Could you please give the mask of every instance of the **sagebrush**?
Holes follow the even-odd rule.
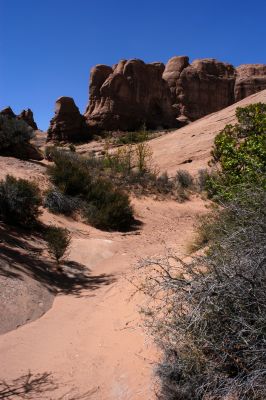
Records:
[[[206,400],[213,399],[262,400],[266,398],[266,276],[266,192],[260,188],[254,187],[243,190],[221,210],[217,209],[203,223],[203,229],[209,229],[212,233],[208,240],[208,249],[205,254],[195,257],[193,261],[186,263],[170,253],[165,258],[145,260],[139,264],[143,281],[140,286],[150,297],[148,309],[143,310],[147,326],[154,336],[164,355],[156,371],[160,379],[159,398],[165,400]]]

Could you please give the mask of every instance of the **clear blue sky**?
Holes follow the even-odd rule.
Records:
[[[165,62],[174,55],[188,55],[190,59],[212,57],[238,65],[244,63],[266,63],[266,0],[186,0],[182,1],[176,0],[111,0],[92,1],[86,0],[0,0],[0,13],[1,17],[0,28],[0,108],[10,105],[17,114],[24,108],[32,108],[39,127],[46,129],[54,112],[54,103],[57,98],[64,95],[73,97],[80,110],[84,112],[88,97],[88,81],[90,68],[94,65],[102,63],[112,65],[121,59],[138,58],[148,62],[157,61]]]

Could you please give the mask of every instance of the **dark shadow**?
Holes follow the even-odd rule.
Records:
[[[54,382],[50,373],[37,374],[33,375],[29,370],[28,374],[22,376],[10,382],[0,381],[0,400],[7,399],[13,399],[17,398],[24,399],[31,399],[42,398],[39,396],[45,393],[50,392],[55,390],[59,387]]]
[[[69,400],[84,400],[89,399],[91,395],[95,393],[99,388],[92,389],[80,395],[78,391],[75,387],[73,387],[61,396],[52,396],[52,392],[56,390],[61,386],[65,386],[65,385],[57,383],[54,379],[51,373],[33,374],[29,371],[28,374],[22,376],[16,379],[9,382],[4,380],[0,380],[0,400],[16,399],[41,400],[63,400],[67,398]]]
[[[85,266],[76,262],[70,261],[63,262],[60,270],[56,268],[54,263],[49,260],[43,258],[41,255],[44,245],[41,236],[24,232],[20,229],[11,228],[6,230],[0,223],[0,275],[19,279],[23,279],[23,273],[41,283],[50,291],[55,294],[58,293],[75,295],[76,296],[83,296],[82,291],[85,289],[93,291],[104,285],[108,285],[114,281],[114,277],[108,274],[92,275],[90,270]]]

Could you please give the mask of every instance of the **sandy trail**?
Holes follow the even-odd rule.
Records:
[[[41,318],[16,330],[0,336],[0,352],[1,356],[0,377],[9,381],[18,378],[30,369],[33,374],[51,372],[60,386],[49,398],[55,399],[63,395],[65,399],[71,398],[65,394],[74,386],[80,394],[91,391],[89,398],[107,400],[119,399],[128,400],[153,399],[153,388],[152,369],[157,355],[150,340],[140,327],[140,318],[136,307],[144,300],[138,295],[130,299],[134,288],[125,278],[130,272],[133,264],[141,257],[160,254],[166,246],[173,247],[182,255],[185,251],[185,244],[191,238],[195,216],[205,211],[204,203],[198,197],[180,205],[174,201],[159,202],[150,199],[134,200],[137,216],[145,223],[140,231],[127,234],[109,233],[102,232],[77,222],[69,222],[63,218],[44,213],[43,218],[54,223],[68,225],[73,235],[73,242],[69,259],[82,263],[92,270],[93,274],[107,274],[112,276],[110,283],[92,291],[85,289],[80,296],[68,295],[57,296],[51,309]]]

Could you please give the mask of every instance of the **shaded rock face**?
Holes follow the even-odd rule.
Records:
[[[3,109],[0,111],[0,114],[8,117],[9,118],[16,118],[16,115],[11,108],[12,107],[8,107]]]
[[[135,59],[133,60],[123,60],[113,67],[102,65],[98,65],[92,69],[90,77],[90,100],[85,115],[88,125],[93,129],[97,131],[105,130],[109,131],[116,130],[135,130],[140,128],[144,123],[148,129],[163,128],[175,127],[176,123],[171,97],[171,93],[167,83],[162,77],[164,69],[164,64],[160,63],[145,64],[143,61]]]
[[[266,89],[266,64],[245,64],[236,68],[236,78],[234,94],[235,94],[235,100],[236,102],[259,91]]]
[[[18,119],[22,119],[23,120],[30,126],[35,130],[39,129],[38,128],[36,122],[34,120],[33,113],[31,109],[25,109],[27,110],[23,110],[17,117]]]
[[[234,67],[230,64],[220,62],[214,59],[206,59],[196,60],[189,64],[188,57],[173,57],[167,64],[164,72],[163,77],[167,82],[171,90],[173,105],[176,111],[176,115],[186,117],[189,121],[193,121],[206,115],[226,107],[234,103],[234,95],[235,73]]]
[[[4,115],[10,118],[14,118],[18,119],[23,120],[30,126],[35,130],[39,129],[38,128],[36,123],[34,120],[34,118],[33,113],[31,109],[22,110],[22,112],[18,115],[15,114],[11,108],[12,107],[8,107],[0,111],[0,115]]]
[[[60,141],[66,141],[73,142],[87,140],[90,138],[88,126],[86,124],[85,117],[81,115],[78,108],[75,103],[73,99],[69,97],[60,97],[56,102],[55,112],[55,116],[51,120],[49,128],[47,132],[47,141],[53,140]]]

